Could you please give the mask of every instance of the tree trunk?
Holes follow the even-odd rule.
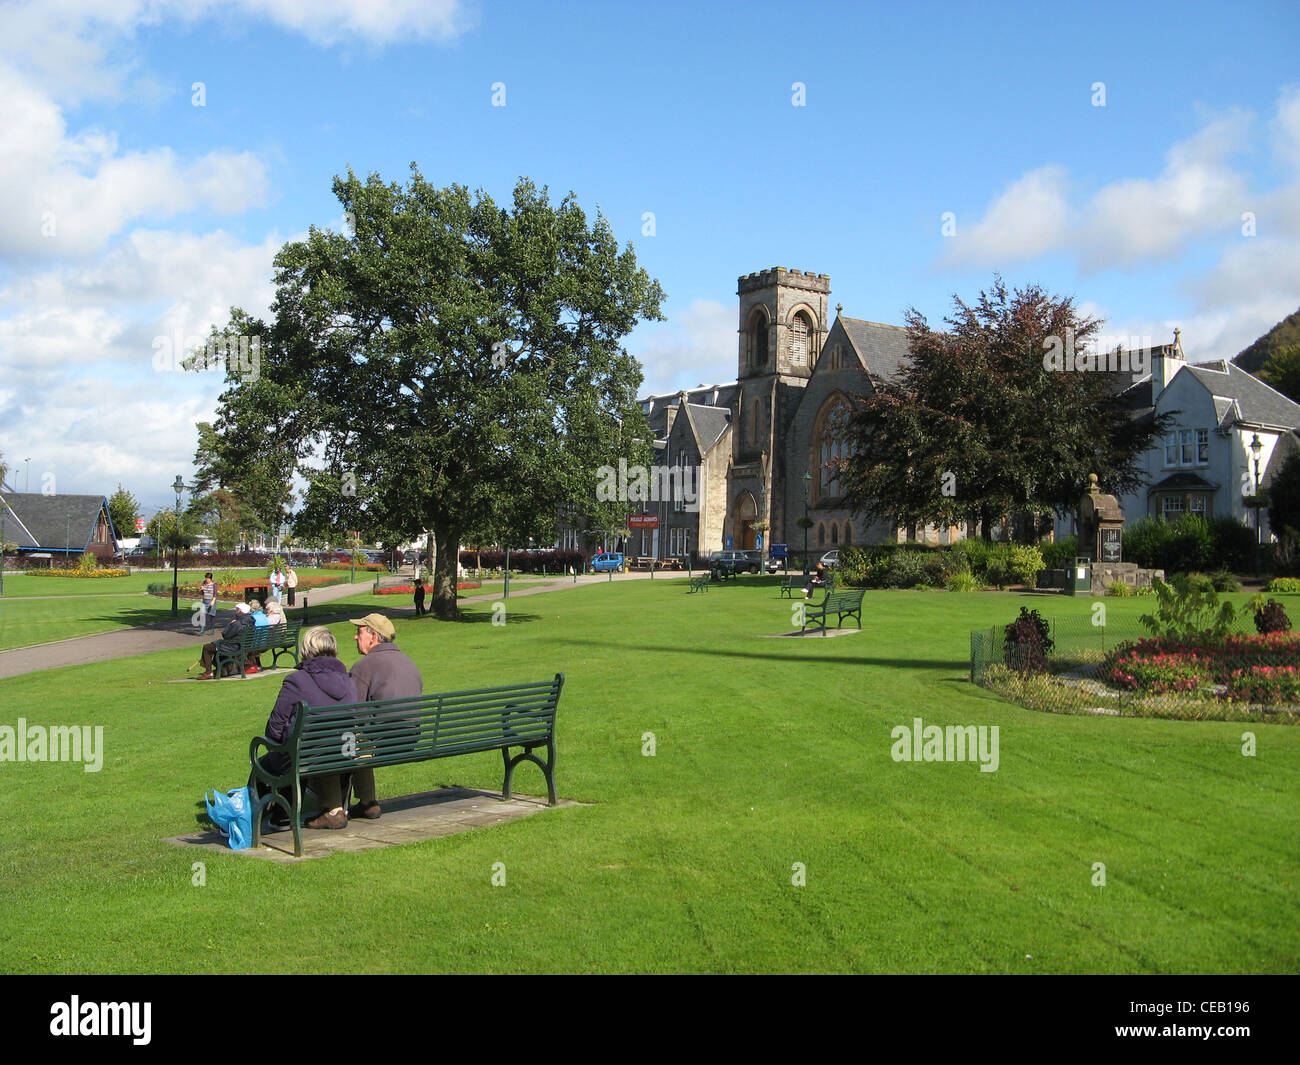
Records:
[[[459,529],[453,529],[448,522],[436,520],[430,526],[431,541],[430,545],[433,580],[431,610],[434,615],[443,620],[453,620],[458,617],[455,562],[458,557],[460,540]],[[440,546],[441,550],[433,550],[435,546]]]

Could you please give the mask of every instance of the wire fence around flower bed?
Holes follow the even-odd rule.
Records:
[[[1036,658],[1026,655],[1024,646],[1008,639],[1005,626],[971,632],[971,681],[1029,708],[1058,713],[1300,723],[1300,632],[1257,633],[1250,612],[1237,617],[1224,638],[1192,641],[1153,638],[1137,617],[1116,618],[1110,625],[1093,625],[1089,616],[1048,620],[1049,643]]]

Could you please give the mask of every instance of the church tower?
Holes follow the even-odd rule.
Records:
[[[739,277],[738,386],[734,402],[732,467],[728,480],[728,512],[723,535],[731,535],[734,549],[756,549],[760,532],[765,546],[774,540],[787,541],[793,531],[772,527],[773,497],[781,498],[786,491],[782,440],[797,407],[800,394],[812,372],[828,333],[829,276],[779,267]]]

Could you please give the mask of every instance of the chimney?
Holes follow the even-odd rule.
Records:
[[[1151,355],[1152,399],[1154,403],[1170,384],[1175,376],[1186,364],[1180,338],[1181,330],[1176,328],[1174,332],[1174,342],[1154,348]]]

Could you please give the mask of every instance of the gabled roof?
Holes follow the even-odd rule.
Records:
[[[1213,397],[1221,428],[1236,423],[1294,429],[1300,426],[1300,406],[1256,377],[1232,363],[1220,360],[1213,362],[1187,366],[1178,371],[1190,373]]]
[[[678,405],[682,392],[645,396],[638,400],[656,437],[661,439],[667,435],[667,408]],[[738,387],[737,381],[724,384],[703,386],[685,391],[687,404],[726,408],[732,406]]]
[[[16,522],[21,531],[20,536],[7,531],[6,536],[23,549],[61,550],[84,551],[93,536],[101,509],[108,507],[104,496],[30,493],[8,493],[0,498],[7,518]]]
[[[1194,490],[1212,492],[1217,490],[1219,486],[1208,481],[1195,473],[1189,472],[1179,472],[1168,476],[1150,487],[1148,494],[1165,491],[1178,490]]]
[[[857,352],[864,367],[871,376],[884,380],[892,380],[902,367],[910,363],[909,334],[906,328],[850,318],[840,315],[837,320]]]
[[[730,425],[730,412],[728,408],[700,405],[687,402],[685,409],[695,430],[702,454],[707,454],[721,439]]]

